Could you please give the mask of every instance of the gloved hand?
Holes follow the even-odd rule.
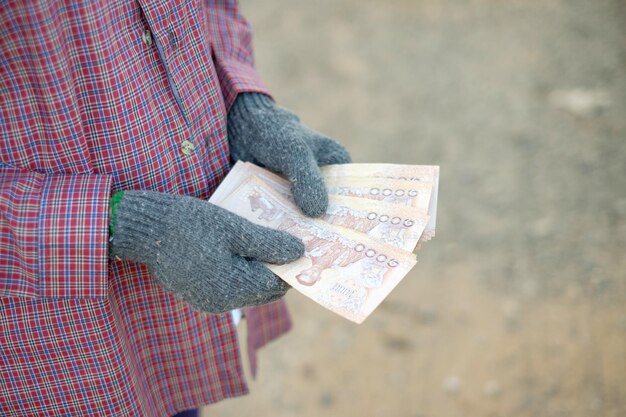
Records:
[[[302,125],[296,115],[275,105],[269,96],[258,93],[240,93],[230,109],[227,121],[229,142],[231,157],[235,160],[248,161],[285,175],[289,179],[296,203],[306,215],[317,217],[325,212],[328,204],[327,191],[320,173],[318,166],[351,162],[351,158],[345,148],[333,140]]]
[[[304,254],[304,245],[299,239],[283,232],[256,225],[241,217],[205,201],[191,197],[172,195],[150,191],[125,191],[112,197],[111,222],[112,235],[109,245],[110,257],[137,261],[147,265],[153,278],[165,288],[200,310],[213,313],[223,312],[246,306],[264,304],[282,297],[290,287],[260,262],[286,263],[296,260]]]

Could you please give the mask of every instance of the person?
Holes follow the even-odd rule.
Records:
[[[335,141],[304,126],[294,114],[276,105],[254,68],[250,28],[234,0],[105,2],[32,0],[2,3],[0,16],[0,230],[0,416],[167,416],[247,393],[231,310],[243,308],[248,324],[248,348],[255,368],[254,350],[288,330],[291,323],[282,297],[289,288],[263,264],[295,261],[304,251],[302,242],[287,233],[259,227],[206,201],[236,160],[250,161],[284,175],[290,180],[296,202],[306,215],[318,216],[326,209],[327,195],[318,165],[350,162],[348,152]]]

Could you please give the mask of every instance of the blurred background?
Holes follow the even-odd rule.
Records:
[[[356,326],[292,291],[288,297],[296,326],[290,334],[260,351],[260,375],[251,384],[251,395],[205,408],[204,416],[398,416],[417,417],[626,416],[626,2],[619,0],[389,0],[384,2],[367,0],[241,0],[242,11],[254,28],[258,69],[279,103],[299,114],[306,124],[345,143],[355,161],[441,165],[437,236],[418,253],[420,262],[364,324]]]

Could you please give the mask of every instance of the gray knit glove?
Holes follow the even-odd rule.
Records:
[[[304,245],[300,240],[286,233],[256,225],[243,218],[205,201],[191,197],[172,195],[149,191],[126,191],[113,195],[111,217],[112,235],[109,245],[109,253],[112,258],[133,260],[147,265],[153,278],[165,288],[200,310],[213,313],[223,312],[242,307],[267,303],[282,297],[290,287],[260,262],[283,263],[294,261],[304,254]]]
[[[319,216],[325,212],[328,204],[327,192],[318,166],[351,162],[351,158],[345,148],[333,140],[302,125],[296,115],[275,105],[269,96],[258,93],[241,93],[237,97],[228,114],[228,135],[231,157],[235,160],[248,161],[285,175],[290,181],[295,201],[305,214],[311,216]]]

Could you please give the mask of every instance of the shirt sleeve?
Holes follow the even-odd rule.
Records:
[[[71,298],[78,297],[106,297],[108,266],[108,208],[111,189],[111,178],[105,175],[49,174],[27,171],[0,163],[0,296]]]
[[[228,111],[239,92],[256,92],[270,94],[254,67],[254,58],[252,44],[252,33],[249,23],[240,13],[237,0],[205,0],[208,19],[208,30],[210,34],[213,55],[221,88]]]

